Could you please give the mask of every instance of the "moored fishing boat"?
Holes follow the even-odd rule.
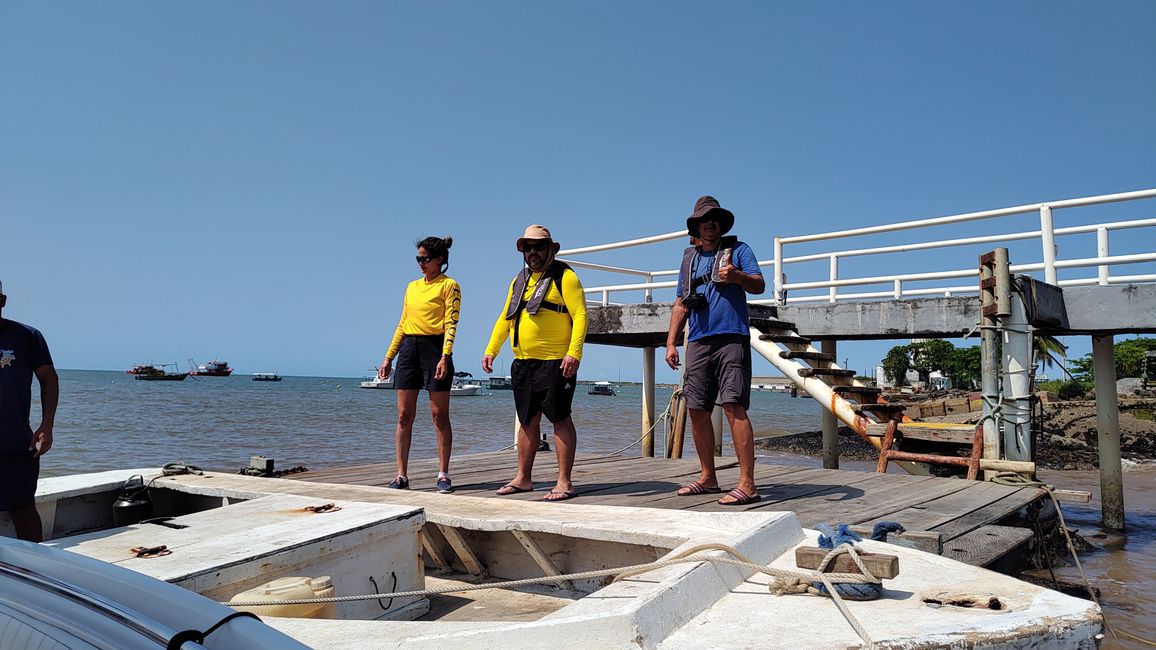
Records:
[[[207,363],[199,365],[195,364],[191,358],[189,363],[193,368],[189,374],[193,376],[206,376],[227,377],[231,375],[233,370],[226,361],[221,361],[215,359]]]
[[[136,380],[157,381],[182,381],[190,374],[186,372],[174,372],[166,371],[164,367],[170,365],[176,367],[176,363],[172,364],[164,364],[160,366],[147,364],[139,364],[127,373],[132,374]]]
[[[256,372],[252,374],[252,381],[273,382],[278,382],[282,381],[282,377],[275,372]]]

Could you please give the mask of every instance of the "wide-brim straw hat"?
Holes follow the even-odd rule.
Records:
[[[554,243],[549,229],[541,225],[535,224],[527,227],[522,237],[516,239],[516,249],[522,253],[524,244],[527,240],[545,240]]]
[[[704,195],[696,201],[693,214],[686,219],[688,234],[693,237],[699,237],[698,228],[699,222],[708,215],[717,220],[720,227],[720,235],[726,234],[733,226],[735,218],[732,212],[721,207],[718,201],[710,195]]]

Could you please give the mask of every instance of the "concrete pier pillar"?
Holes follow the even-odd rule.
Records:
[[[1092,344],[1097,412],[1097,430],[1102,511],[1102,523],[1105,528],[1120,530],[1125,528],[1119,421],[1119,412],[1114,359],[1113,335],[1092,336]]]
[[[642,434],[641,453],[643,457],[654,457],[655,397],[655,348],[646,346],[643,350],[642,369]]]
[[[838,420],[832,411],[820,404],[822,440],[822,452],[823,468],[828,469],[839,469]],[[837,342],[833,340],[822,340],[821,345],[821,352],[837,356]]]
[[[1030,416],[1032,349],[1032,331],[1027,320],[1023,297],[1017,293],[1011,293],[1010,309],[1012,314],[1001,321],[1003,326],[1000,332],[1002,359],[1001,367],[1002,379],[1000,383],[1002,392],[1003,426],[1002,448],[1004,459],[1027,461],[1032,460]]]

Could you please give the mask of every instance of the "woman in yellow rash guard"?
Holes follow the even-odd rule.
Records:
[[[452,351],[460,313],[461,295],[458,283],[446,275],[452,238],[427,237],[418,243],[416,260],[424,277],[410,282],[406,289],[401,317],[388,351],[378,372],[378,377],[384,380],[390,376],[395,355],[398,359],[395,382],[398,398],[398,420],[396,429],[397,475],[388,487],[398,489],[409,489],[407,467],[417,400],[420,390],[427,389],[436,433],[440,468],[436,484],[439,493],[449,493],[454,490],[449,476],[449,463],[452,447],[452,431],[449,412],[450,391],[454,375]]]

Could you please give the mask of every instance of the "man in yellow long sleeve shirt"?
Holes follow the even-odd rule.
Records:
[[[511,345],[515,358],[511,368],[511,378],[520,428],[518,439],[518,473],[510,482],[496,492],[501,495],[532,491],[532,469],[538,446],[542,414],[552,423],[559,471],[556,484],[543,499],[547,501],[561,501],[575,497],[571,479],[576,447],[576,430],[570,413],[586,331],[585,294],[575,272],[567,265],[554,258],[560,247],[545,226],[531,225],[516,243],[517,250],[523,254],[525,267],[510,284],[505,305],[496,322],[482,361],[482,370],[491,374],[494,360],[507,338],[512,336]]]

